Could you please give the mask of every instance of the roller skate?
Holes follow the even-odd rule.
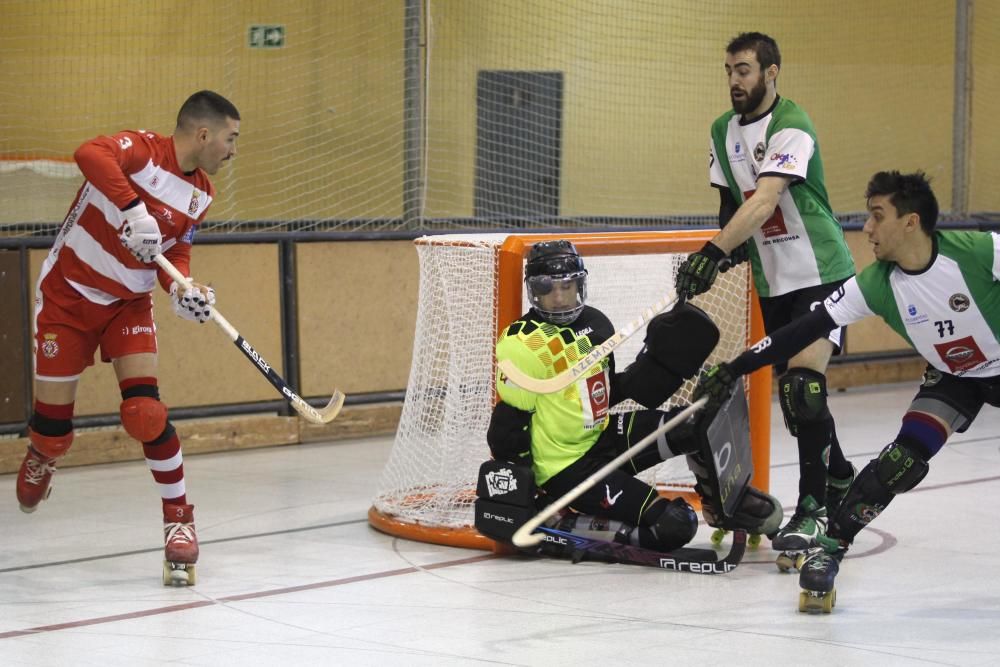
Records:
[[[836,601],[835,578],[839,571],[839,565],[846,552],[846,547],[838,540],[821,535],[818,539],[820,546],[811,548],[799,556],[797,566],[800,572],[799,581],[801,589],[798,610],[805,613],[831,613]]]
[[[34,512],[39,504],[50,496],[52,490],[51,485],[52,477],[56,470],[55,461],[67,451],[72,441],[72,435],[54,437],[44,436],[29,430],[30,443],[18,472],[16,483],[16,494],[21,510],[26,513]]]
[[[727,534],[733,530],[746,530],[749,534],[747,544],[750,549],[758,548],[761,542],[761,536],[773,534],[779,527],[782,516],[780,503],[774,497],[751,486],[747,486],[738,506],[735,515],[731,517],[719,517],[710,505],[703,505],[703,515],[709,525],[715,528],[710,538],[711,542],[714,546],[720,546]]]
[[[199,552],[193,517],[193,506],[164,504],[164,524],[165,552],[163,570],[163,584],[167,586],[190,586],[196,584],[196,571],[195,564],[198,558]]]
[[[799,504],[791,518],[772,540],[772,549],[781,552],[776,559],[776,565],[781,572],[787,572],[796,567],[797,557],[811,547],[815,546],[817,537],[825,534],[827,519],[826,509],[818,504],[811,495],[807,495]]]
[[[833,517],[847,493],[857,474],[856,468],[852,464],[850,474],[847,478],[841,479],[836,478],[831,475],[827,474],[826,493],[826,508],[828,517]]]

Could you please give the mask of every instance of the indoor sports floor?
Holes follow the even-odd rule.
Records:
[[[0,553],[0,665],[212,665],[590,665],[994,665],[1000,662],[1000,519],[1000,411],[987,407],[967,434],[957,434],[932,463],[931,472],[918,488],[901,497],[858,538],[837,580],[838,604],[832,615],[804,615],[797,612],[797,575],[778,573],[767,540],[732,573],[707,577],[632,566],[509,557],[395,539],[370,528],[365,517],[392,437],[188,457],[185,468],[201,544],[197,587],[176,589],[162,587],[159,502],[144,462],[60,470],[52,497],[33,515],[21,514],[14,499],[14,475],[0,476],[0,524],[4,531]],[[894,436],[915,384],[839,392],[830,398],[845,451],[859,468]],[[774,407],[772,489],[790,511],[796,495],[796,451]],[[709,530],[703,527],[695,541],[708,545]]]

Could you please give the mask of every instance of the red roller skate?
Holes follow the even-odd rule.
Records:
[[[164,504],[164,525],[165,551],[163,571],[163,584],[169,586],[190,586],[196,583],[196,564],[199,552],[193,516],[193,506],[188,504],[182,505]]]
[[[19,470],[16,483],[16,495],[22,512],[30,513],[35,511],[40,502],[48,498],[51,493],[51,479],[56,470],[55,461],[67,452],[72,442],[73,433],[55,437],[41,435],[29,429],[29,445]]]

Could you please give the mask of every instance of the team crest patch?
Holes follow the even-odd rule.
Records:
[[[758,142],[754,149],[753,154],[754,160],[758,163],[762,162],[765,156],[766,152],[766,145],[762,142]]]
[[[967,295],[960,293],[955,293],[949,299],[949,305],[952,310],[956,312],[963,312],[969,308],[971,303],[970,299]]]
[[[59,345],[56,340],[57,336],[56,334],[44,334],[43,336],[44,340],[41,347],[42,353],[45,357],[51,359],[57,356],[59,349]]]
[[[199,199],[201,194],[199,190],[195,188],[193,191],[191,200],[189,205],[188,212],[189,216],[195,216],[200,207],[200,203]]]

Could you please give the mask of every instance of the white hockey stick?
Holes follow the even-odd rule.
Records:
[[[243,353],[303,418],[312,423],[319,424],[329,423],[339,414],[346,396],[336,389],[327,405],[320,409],[314,408],[294,392],[280,375],[276,373],[270,365],[213,306],[211,310],[211,318],[227,335]],[[193,281],[186,277],[168,260],[161,254],[155,257],[156,263],[176,282],[190,289]]]
[[[534,530],[604,478],[608,474],[623,464],[630,458],[642,450],[679,424],[689,418],[707,403],[709,397],[702,397],[684,409],[661,426],[587,478],[576,487],[554,502],[518,529],[512,536],[513,543],[519,547],[528,547],[536,545],[543,539],[543,533],[533,534]]]
[[[645,309],[639,318],[629,323],[601,344],[593,349],[572,366],[551,378],[545,379],[534,378],[524,373],[509,358],[498,362],[498,370],[516,385],[533,393],[544,394],[554,393],[566,388],[578,380],[594,366],[610,354],[621,344],[646,325],[653,317],[675,304],[678,300],[675,291],[671,290],[661,299],[651,306]]]

